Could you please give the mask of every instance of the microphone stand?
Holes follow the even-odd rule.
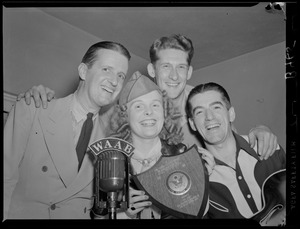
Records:
[[[117,211],[116,211],[118,206],[116,205],[118,204],[117,197],[117,192],[108,192],[107,195],[107,199],[108,207],[107,205],[108,211],[109,219],[116,219],[116,215]]]

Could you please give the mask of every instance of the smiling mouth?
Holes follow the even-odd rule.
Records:
[[[205,129],[209,130],[214,129],[220,127],[220,124],[212,124],[205,127],[207,128]]]
[[[166,82],[166,85],[170,87],[177,87],[181,84],[179,83],[170,83]]]
[[[114,90],[110,88],[105,86],[101,86],[101,88],[107,92],[112,94],[114,91]]]
[[[141,124],[141,125],[145,127],[154,126],[156,124],[156,120],[152,119],[148,120],[145,120],[139,123]]]

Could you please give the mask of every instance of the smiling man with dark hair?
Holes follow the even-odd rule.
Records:
[[[236,114],[234,108],[231,104],[229,96],[225,89],[222,86],[215,83],[207,83],[196,86],[189,94],[187,104],[187,110],[189,118],[189,122],[193,130],[198,132],[203,139],[206,150],[213,154],[216,164],[212,172],[209,177],[209,198],[210,205],[207,217],[217,219],[239,218],[240,219],[253,217],[256,214],[264,207],[263,188],[266,180],[279,173],[285,173],[286,163],[286,155],[282,147],[278,145],[274,154],[267,159],[261,161],[257,155],[257,146],[251,148],[248,143],[249,139],[241,136],[232,131],[231,126],[235,119]],[[276,202],[276,186],[270,191],[274,194],[271,199]],[[285,219],[285,213],[278,218],[280,225]],[[279,185],[283,185],[285,179]]]

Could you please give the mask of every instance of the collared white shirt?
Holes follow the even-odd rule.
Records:
[[[82,107],[77,98],[76,94],[74,94],[71,103],[71,111],[72,117],[73,133],[74,133],[73,137],[75,146],[77,145],[77,141],[78,141],[83,124],[87,117],[87,113],[88,115],[89,111],[87,111]],[[93,116],[93,122],[94,122],[98,115],[98,112],[95,112]]]

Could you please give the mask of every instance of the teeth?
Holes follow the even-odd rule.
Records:
[[[213,125],[208,125],[206,128],[209,130],[213,128],[219,127],[219,124],[211,124]]]
[[[168,86],[173,87],[177,87],[180,83],[166,83]]]
[[[111,93],[113,93],[113,90],[105,86],[102,86],[102,90],[103,89],[108,92]]]
[[[141,125],[144,126],[153,126],[156,122],[156,121],[152,119],[150,120],[146,120],[141,122]]]

